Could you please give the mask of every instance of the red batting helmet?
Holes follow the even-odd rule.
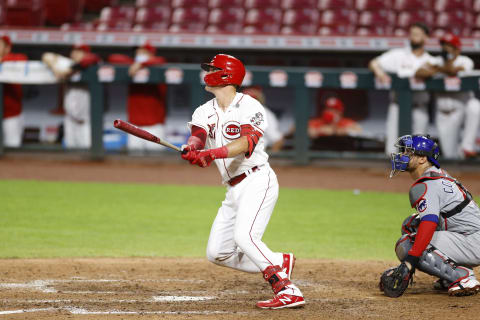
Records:
[[[448,44],[460,50],[461,44],[459,37],[452,33],[448,32],[447,31],[440,39],[440,44]]]
[[[343,102],[339,99],[335,97],[331,97],[327,99],[325,103],[326,107],[326,109],[334,109],[339,111],[342,112],[344,111],[344,106]]]
[[[238,85],[239,87],[242,83],[245,75],[245,68],[242,62],[236,58],[230,55],[222,54],[217,54],[211,61],[210,63],[205,63],[201,64],[202,69],[206,71],[212,70],[217,72],[210,73],[205,75],[204,79],[205,83],[209,86]]]

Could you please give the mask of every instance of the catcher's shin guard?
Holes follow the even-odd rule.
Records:
[[[474,277],[472,270],[465,267],[459,266],[451,259],[437,249],[430,245],[429,245],[420,258],[417,269],[421,271],[447,281],[451,286],[469,277]],[[395,251],[399,260],[403,262],[406,258],[410,249],[413,247],[413,241],[409,235],[405,234],[396,243]]]

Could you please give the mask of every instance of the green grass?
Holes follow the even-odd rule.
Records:
[[[24,257],[145,256],[174,256],[203,257],[211,225],[225,193],[225,188],[218,187],[92,183],[21,181],[0,181],[0,257]],[[408,207],[408,194],[365,192],[355,195],[350,191],[310,190],[281,188],[277,205],[263,240],[275,251],[289,250],[304,258],[365,259],[394,259],[393,247],[400,234],[400,225],[404,218],[413,211]]]

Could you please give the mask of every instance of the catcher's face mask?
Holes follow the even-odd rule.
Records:
[[[411,157],[414,153],[413,143],[412,136],[408,135],[399,138],[395,144],[395,146],[397,149],[397,153],[391,153],[391,161],[392,169],[390,173],[390,178],[394,177],[398,172],[402,172],[407,170]]]

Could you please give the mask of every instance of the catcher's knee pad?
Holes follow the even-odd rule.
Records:
[[[457,266],[455,262],[438,250],[431,246],[423,252],[418,265],[417,268],[421,271],[447,281],[450,283],[454,283],[459,281],[473,274],[472,270],[461,266]]]
[[[408,255],[408,253],[412,247],[414,242],[410,236],[409,234],[405,234],[400,237],[395,246],[395,252],[399,260],[402,262],[405,260]]]
[[[412,234],[417,232],[417,229],[420,223],[420,220],[417,213],[414,213],[406,218],[403,222],[401,227],[401,231],[402,235],[407,234]]]

